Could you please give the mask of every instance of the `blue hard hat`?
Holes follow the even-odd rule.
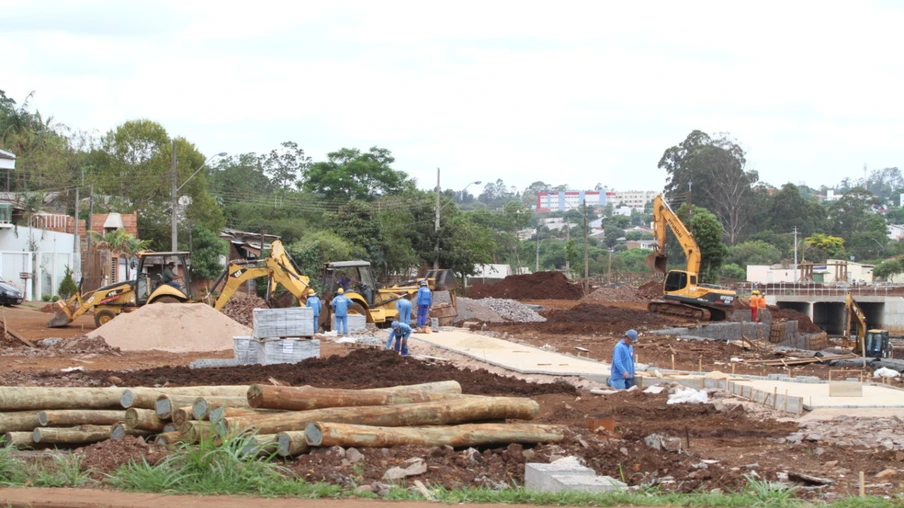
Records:
[[[393,321],[391,325],[392,329],[396,329],[400,328],[400,322],[398,321]]]
[[[637,331],[633,329],[629,329],[625,334],[625,338],[626,337],[633,341],[637,341],[638,336],[638,332]]]

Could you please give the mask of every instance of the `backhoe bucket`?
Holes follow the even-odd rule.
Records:
[[[47,328],[53,328],[64,327],[69,324],[72,320],[62,300],[55,304],[55,312],[53,316],[47,324]]]
[[[666,273],[668,256],[663,253],[654,253],[649,255],[645,259],[645,263],[648,267],[652,271],[656,273]]]

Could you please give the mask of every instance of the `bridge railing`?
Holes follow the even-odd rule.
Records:
[[[854,297],[861,296],[874,296],[878,297],[899,296],[904,296],[904,284],[884,284],[856,285],[844,283],[834,284],[810,283],[779,283],[757,284],[744,282],[737,285],[737,291],[740,296],[749,296],[753,289],[758,289],[766,295],[807,296],[819,297],[836,296],[844,296],[850,292]]]

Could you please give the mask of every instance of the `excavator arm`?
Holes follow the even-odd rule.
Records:
[[[226,269],[214,282],[213,287],[216,288],[223,284],[223,288],[214,305],[217,310],[221,310],[232,297],[240,286],[250,280],[267,276],[271,291],[275,288],[277,284],[282,284],[303,305],[306,301],[307,297],[314,293],[311,287],[309,278],[300,274],[297,266],[285,251],[280,241],[272,242],[270,255],[264,260],[251,263],[231,262]]]
[[[655,272],[665,273],[668,258],[665,252],[666,236],[666,228],[671,229],[681,245],[687,259],[687,265],[686,272],[699,273],[701,265],[700,249],[694,237],[660,194],[654,199],[653,204],[654,234],[657,245],[656,251],[646,258],[646,262],[649,268]]]
[[[857,329],[857,335],[854,347],[854,353],[859,354],[862,352],[862,348],[867,332],[867,324],[865,315],[850,293],[848,293],[845,300],[846,306],[846,311],[844,333],[844,339],[850,340],[850,327],[852,319],[856,321]]]

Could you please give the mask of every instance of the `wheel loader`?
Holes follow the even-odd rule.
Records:
[[[398,319],[397,302],[401,299],[412,299],[419,289],[419,280],[427,280],[427,285],[434,293],[434,304],[431,310],[431,317],[438,317],[443,325],[457,315],[457,299],[454,291],[457,287],[457,281],[453,271],[446,269],[428,270],[423,278],[400,282],[394,285],[382,286],[377,282],[370,262],[357,260],[324,263],[321,272],[321,281],[325,304],[331,300],[340,286],[341,276],[346,276],[350,279],[349,290],[343,293],[353,302],[348,313],[365,315],[367,323],[373,323],[379,327],[388,327],[393,321]],[[330,321],[329,305],[325,305],[320,317],[322,326],[329,329]],[[449,301],[437,302],[437,298]]]
[[[139,252],[137,256],[137,263],[135,267],[136,279],[107,285],[83,294],[80,289],[66,301],[61,300],[54,304],[54,315],[46,326],[50,328],[64,327],[80,316],[90,311],[94,311],[94,320],[97,327],[104,325],[122,312],[128,312],[146,304],[157,303],[176,303],[192,301],[194,297],[191,293],[192,283],[188,252]],[[182,273],[180,287],[164,283],[162,276],[164,268],[170,261],[180,267]]]

